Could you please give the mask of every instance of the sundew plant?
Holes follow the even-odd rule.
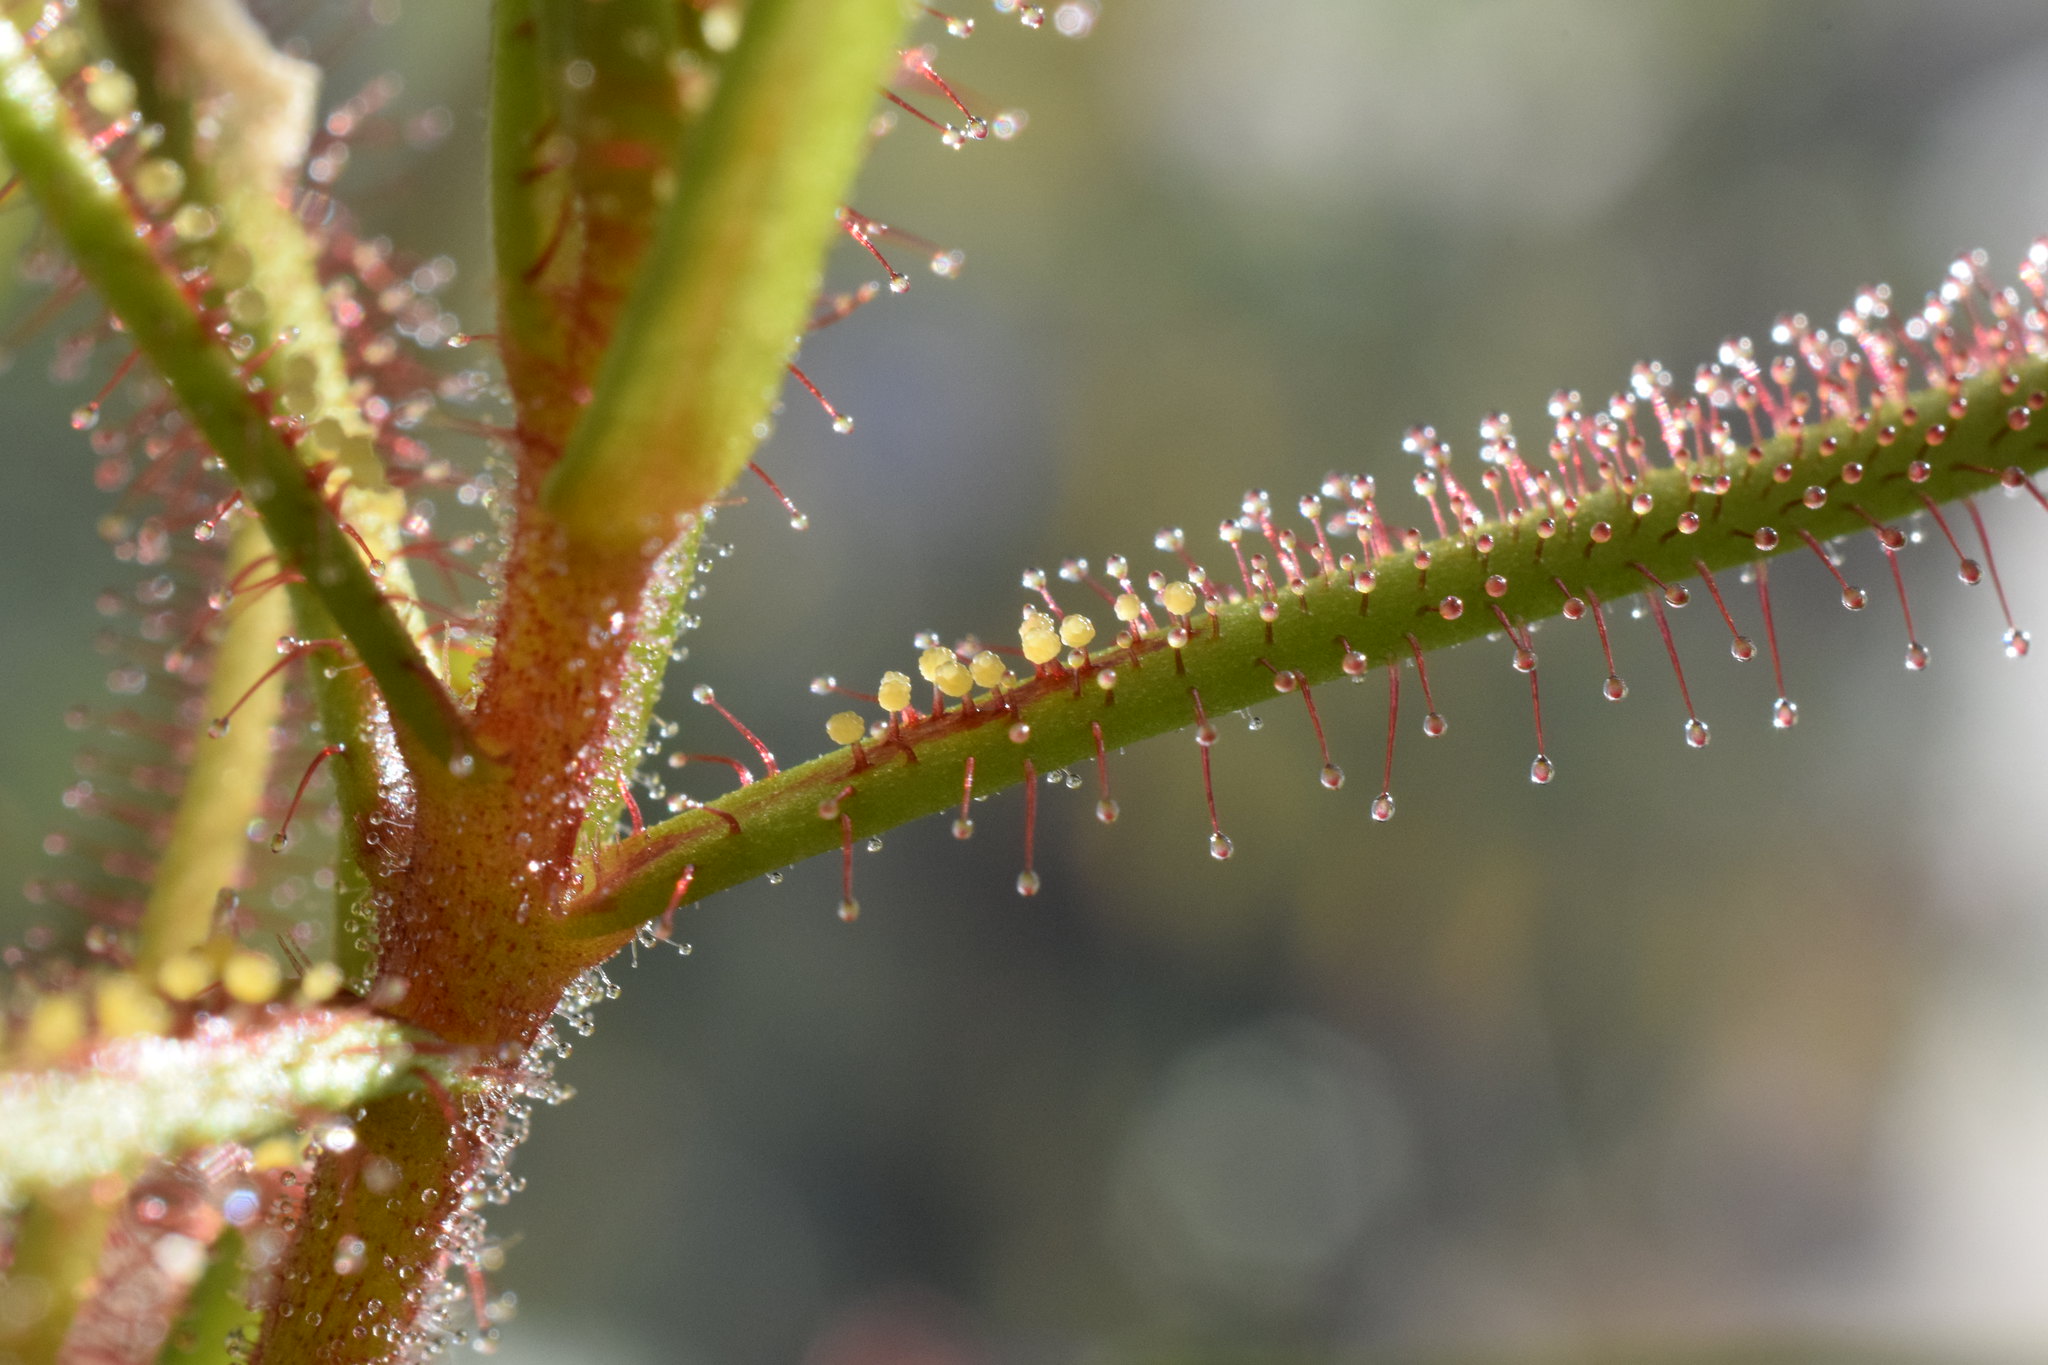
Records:
[[[1030,563],[917,562],[921,527],[891,523],[888,497],[837,510],[764,440],[796,427],[860,450],[863,397],[811,359],[845,336],[886,355],[896,314],[963,274],[973,225],[901,224],[855,180],[875,143],[914,144],[932,178],[1030,146],[1023,111],[976,88],[975,53],[994,44],[1055,44],[1116,20],[1078,2],[953,14],[888,0],[501,0],[486,15],[488,116],[470,143],[487,189],[488,251],[453,260],[382,235],[352,199],[355,163],[394,162],[402,195],[434,195],[403,163],[467,132],[384,77],[349,90],[322,84],[361,26],[411,23],[392,6],[250,15],[233,0],[18,5],[0,23],[0,142],[24,285],[17,345],[75,389],[71,417],[121,582],[105,596],[106,691],[64,716],[81,745],[3,1002],[0,1203],[8,1222],[0,1359],[374,1361],[498,1347],[515,1309],[501,1206],[521,1187],[511,1159],[626,962],[688,948],[713,896],[820,858],[808,912],[860,937],[886,908],[866,887],[886,833],[920,819],[957,841],[1002,842],[1007,914],[1036,914],[1085,825],[1118,825],[1126,898],[1184,909],[1158,862],[1354,866],[1260,817],[1270,777],[1232,779],[1232,756],[1269,714],[1302,789],[1346,806],[1360,842],[1424,821],[1404,783],[1472,723],[1488,736],[1485,772],[1568,806],[1574,780],[1613,781],[1558,732],[1561,692],[1657,714],[1667,745],[1626,759],[1671,793],[1733,727],[1705,698],[1703,671],[1740,669],[1753,728],[1797,742],[1803,687],[1834,648],[1791,597],[1880,623],[1906,676],[1929,671],[1936,618],[1966,609],[1986,646],[1966,668],[2027,668],[2033,576],[2011,573],[2048,510],[2048,239],[1926,263],[1927,287],[1873,285],[1755,319],[1687,363],[1647,361],[1461,425],[1375,425],[1302,488],[1270,483],[1255,449],[1232,454],[1252,487],[1195,520],[1170,459],[1138,479],[1092,471],[1117,543],[1091,548],[1099,511]],[[909,574],[987,574],[1016,594],[985,620],[933,624],[900,615],[888,582],[814,573],[803,588],[897,644],[840,664],[762,621],[719,620],[714,566],[834,522],[910,547]],[[1156,1173],[1127,1176],[1120,1235],[1170,1266],[1176,1234],[1225,1249],[1177,1292],[1251,1295],[1295,1261],[1232,1242]],[[1726,868],[1741,851],[1688,840],[1676,796],[1648,828],[1592,831],[1566,895],[1595,899],[1616,864]],[[1129,832],[1125,749],[1153,736],[1179,753],[1171,792],[1191,821]],[[1361,918],[1430,892],[1358,879],[1338,897]],[[762,723],[769,690],[811,699],[808,735]],[[1500,664],[1486,693],[1441,652],[1462,642]],[[1444,862],[1512,851],[1459,827]],[[997,534],[1007,514],[1000,488],[970,514]],[[457,313],[454,281],[485,282]]]

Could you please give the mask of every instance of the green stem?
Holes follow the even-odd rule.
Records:
[[[14,1320],[0,1323],[0,1357],[28,1365],[49,1365],[59,1359],[62,1343],[98,1264],[101,1250],[114,1213],[113,1202],[95,1198],[93,1181],[50,1190],[24,1210],[14,1230],[12,1258],[6,1277]]]
[[[1279,614],[1268,628],[1252,602],[1223,607],[1212,623],[1198,614],[1190,643],[1176,653],[1155,634],[1141,646],[1096,654],[1080,684],[1065,674],[1033,680],[1009,692],[1007,707],[984,704],[912,726],[906,746],[868,741],[865,767],[844,749],[740,790],[714,804],[740,822],[737,834],[706,812],[690,812],[608,850],[594,891],[564,923],[566,933],[610,941],[665,911],[687,869],[691,901],[840,845],[837,818],[820,818],[820,802],[833,801],[860,838],[959,804],[965,765],[972,760],[975,793],[988,793],[1021,781],[1027,761],[1041,774],[1091,759],[1097,724],[1109,749],[1192,724],[1196,692],[1211,717],[1274,698],[1276,670],[1297,672],[1310,686],[1343,676],[1344,640],[1375,668],[1400,660],[1415,646],[1430,651],[1499,631],[1494,604],[1516,625],[1560,614],[1568,595],[1616,600],[1646,590],[1644,570],[1669,583],[1787,553],[1808,554],[1801,530],[1822,541],[1866,531],[1872,519],[1900,518],[1998,485],[1997,468],[2035,471],[2048,464],[2048,439],[2009,427],[1998,374],[1986,374],[1966,385],[1967,416],[1948,422],[1940,445],[1928,444],[1929,421],[1907,422],[1897,404],[1880,405],[1864,431],[1838,420],[1768,442],[1756,460],[1735,456],[1709,467],[1659,468],[1636,488],[1654,503],[1638,517],[1613,487],[1583,499],[1575,518],[1557,512],[1554,536],[1540,537],[1535,513],[1427,546],[1429,567],[1420,571],[1412,554],[1398,553],[1375,563],[1376,585],[1363,597],[1343,574],[1312,578],[1298,599],[1281,586]],[[2048,387],[2048,362],[2029,358],[2013,370],[2022,393]],[[1691,476],[1726,472],[1733,484],[1723,497],[1690,491]],[[1949,395],[1928,390],[1910,400],[1918,413],[1942,413]],[[1754,534],[1766,526],[1779,532],[1773,551],[1759,549]],[[1801,502],[1809,486],[1828,490],[1819,509]],[[1701,519],[1696,533],[1681,533],[1680,517],[1689,512]],[[1458,597],[1464,610],[1448,620],[1441,604]],[[1113,694],[1092,680],[1114,668]],[[1502,596],[1488,595],[1489,576],[1505,580]],[[1921,482],[1906,473],[1915,460],[1928,466]],[[1897,440],[1881,445],[1879,432],[1897,423]],[[1863,468],[1853,485],[1841,473],[1852,462]],[[1495,537],[1490,555],[1477,548],[1482,533]],[[1017,722],[1028,724],[1028,738],[1012,740]]]
[[[0,21],[0,144],[50,223],[140,351],[151,360],[260,514],[284,564],[299,573],[333,617],[380,688],[403,733],[443,763],[469,753],[464,719],[379,582],[326,502],[326,486],[315,481],[251,394],[240,364],[208,333],[178,278],[158,253],[153,235],[138,236],[136,215],[117,176],[74,124],[67,106],[13,24]]]
[[[212,932],[217,895],[222,888],[239,886],[246,872],[249,848],[248,827],[260,810],[271,769],[274,727],[283,704],[283,677],[262,678],[278,661],[277,642],[290,628],[290,606],[285,593],[269,592],[236,600],[224,610],[225,626],[214,653],[194,755],[139,927],[135,966],[148,978],[169,956],[201,946]],[[273,551],[260,523],[246,518],[237,522],[225,568],[230,581]],[[213,733],[213,718],[224,717],[239,701],[239,709],[226,733]]]
[[[544,504],[579,542],[627,554],[651,537],[666,542],[681,519],[721,491],[745,467],[818,287],[832,214],[847,192],[867,147],[866,115],[904,29],[900,0],[755,0],[709,112],[683,159],[684,190],[669,207],[646,271],[619,325],[589,409],[543,491]]]
[[[244,1359],[261,1317],[247,1302],[243,1258],[245,1242],[240,1233],[231,1227],[224,1229],[213,1244],[205,1270],[188,1297],[185,1308],[173,1326],[157,1359],[157,1365],[228,1365]]]

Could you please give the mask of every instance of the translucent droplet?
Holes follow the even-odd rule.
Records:
[[[1679,609],[1688,605],[1691,599],[1689,590],[1682,585],[1674,584],[1667,587],[1664,591],[1666,604],[1673,609]]]
[[[98,425],[100,414],[100,405],[96,401],[82,405],[74,410],[69,418],[72,429],[79,431],[89,431]]]
[[[1194,735],[1195,742],[1200,746],[1205,748],[1213,746],[1216,742],[1218,737],[1216,729],[1213,723],[1205,721],[1197,726]]]
[[[1215,832],[1210,835],[1208,846],[1211,857],[1220,861],[1229,859],[1234,851],[1234,846],[1228,837],[1219,832]]]
[[[1626,698],[1628,694],[1628,686],[1625,681],[1616,675],[1610,675],[1602,685],[1602,695],[1609,701],[1617,702]]]
[[[790,516],[789,524],[792,529],[800,532],[808,529],[810,522],[807,515],[800,512]]]
[[[2026,656],[2030,647],[2030,634],[2026,631],[2016,627],[2007,630],[2002,637],[2004,649],[2007,657],[2016,659]]]
[[[1849,611],[1861,611],[1867,604],[1867,594],[1861,589],[1852,585],[1844,588],[1841,594],[1842,605]]]
[[[1755,657],[1757,651],[1752,641],[1744,636],[1736,635],[1731,642],[1731,653],[1734,659],[1740,662],[1746,662]]]
[[[1447,731],[1448,725],[1447,720],[1439,713],[1430,710],[1424,717],[1422,723],[1422,729],[1425,736],[1433,738],[1442,736]]]
[[[954,818],[951,826],[952,836],[959,840],[965,840],[972,837],[975,827],[972,819],[964,816]]]
[[[1105,824],[1113,824],[1120,816],[1120,805],[1113,798],[1103,798],[1096,803],[1096,816],[1099,822]]]
[[[1035,870],[1027,869],[1019,873],[1016,882],[1016,889],[1020,896],[1029,897],[1037,895],[1041,888],[1041,879]]]
[[[226,717],[217,718],[210,722],[207,732],[209,737],[217,739],[225,737],[230,727],[230,722]]]
[[[1326,763],[1321,770],[1319,781],[1324,788],[1331,790],[1338,790],[1344,785],[1345,776],[1341,768],[1332,763]]]
[[[1459,619],[1463,614],[1464,605],[1461,599],[1453,594],[1442,599],[1438,606],[1439,615],[1446,621]]]
[[[1904,665],[1907,670],[1916,672],[1925,670],[1930,662],[1930,654],[1927,648],[1916,640],[1909,644],[1904,660]]]
[[[287,848],[290,842],[289,832],[281,829],[274,834],[269,842],[270,849],[275,853],[281,853]]]
[[[850,434],[854,429],[854,420],[850,415],[842,413],[832,418],[831,425],[834,432],[840,434]]]
[[[1687,719],[1684,728],[1685,741],[1688,746],[1698,749],[1706,747],[1710,739],[1709,726],[1695,717]]]
[[[1982,569],[1978,562],[1971,559],[1965,558],[1959,561],[1958,577],[1965,585],[1974,586],[1982,580]]]
[[[1370,812],[1372,819],[1379,822],[1391,821],[1395,813],[1395,802],[1390,793],[1383,792],[1371,802]]]
[[[1773,527],[1762,527],[1754,534],[1753,541],[1757,549],[1768,552],[1774,550],[1779,542],[1779,536]]]
[[[1533,651],[1526,648],[1517,647],[1511,662],[1515,671],[1525,674],[1534,672],[1537,666],[1537,658]]]
[[[844,922],[851,923],[858,919],[860,912],[860,905],[857,899],[848,897],[840,901],[837,908],[838,917]]]
[[[1366,656],[1355,650],[1347,650],[1342,659],[1342,670],[1346,675],[1355,679],[1362,678],[1368,670],[1369,666]]]
[[[1585,601],[1575,596],[1567,598],[1562,607],[1562,614],[1566,619],[1575,621],[1583,618],[1586,608]]]
[[[868,853],[878,853],[883,850],[884,844],[881,836],[872,836],[867,841],[865,846]]]
[[[1539,753],[1531,764],[1530,773],[1531,782],[1538,785],[1548,785],[1555,777],[1555,764],[1545,755]]]

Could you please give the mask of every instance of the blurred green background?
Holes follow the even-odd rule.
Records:
[[[692,954],[646,954],[563,1072],[580,1097],[540,1118],[516,1168],[532,1187],[492,1219],[521,1308],[503,1354],[514,1361],[967,1365],[971,1362],[2039,1359],[2048,1347],[2048,942],[2040,850],[2047,662],[2006,662],[1990,590],[1963,591],[1939,538],[1905,558],[1934,669],[1915,676],[1874,545],[1847,550],[1873,609],[1845,616],[1818,565],[1789,560],[1774,583],[1797,730],[1771,730],[1768,663],[1734,664],[1704,602],[1674,621],[1711,748],[1685,748],[1677,693],[1649,622],[1616,622],[1627,702],[1607,705],[1590,624],[1540,632],[1554,787],[1530,787],[1527,694],[1498,645],[1459,650],[1431,670],[1450,734],[1425,745],[1406,697],[1391,825],[1367,820],[1385,732],[1383,680],[1321,694],[1347,788],[1325,792],[1300,708],[1275,704],[1257,734],[1229,719],[1214,757],[1232,863],[1209,860],[1194,746],[1174,736],[1114,761],[1123,820],[1099,827],[1090,791],[1044,793],[1038,899],[1015,896],[1022,803],[990,802],[966,845],[929,820],[859,858],[860,924],[836,921],[836,867],[817,862],[690,911]],[[787,758],[824,745],[814,673],[862,684],[911,660],[914,631],[1002,633],[1017,612],[1019,569],[1123,551],[1149,568],[1154,529],[1184,523],[1199,550],[1248,486],[1290,501],[1332,468],[1373,472],[1404,507],[1403,427],[1433,421],[1470,457],[1479,414],[1505,407],[1534,442],[1553,387],[1605,397],[1641,357],[1688,368],[1792,308],[1829,322],[1857,285],[1888,279],[1914,301],[1959,249],[1988,247],[2003,278],[2048,219],[2048,11],[2036,0],[1900,3],[1607,0],[1103,0],[1033,34],[976,0],[967,44],[928,29],[944,70],[986,107],[1030,111],[1019,138],[954,154],[909,123],[884,140],[854,202],[865,212],[969,253],[959,282],[926,278],[806,346],[805,367],[859,427],[839,438],[796,391],[762,459],[812,518],[802,535],[759,493],[717,521],[720,560],[667,706],[688,748],[730,747],[686,686],[707,681]],[[34,353],[2,379],[11,453],[1,465],[0,883],[30,879],[69,772],[65,706],[104,692],[92,599],[124,575],[96,542],[89,456],[62,418],[84,393],[51,388]],[[453,303],[482,330],[482,4],[411,3],[380,29],[310,10],[337,101],[376,71],[402,71],[408,111],[446,105],[456,132],[428,159],[362,156],[343,187],[377,231],[464,263]],[[2048,529],[2037,506],[1985,504],[2018,617],[2048,630]],[[1731,582],[1731,604],[1756,633],[1754,597]],[[846,243],[834,278],[873,273]]]

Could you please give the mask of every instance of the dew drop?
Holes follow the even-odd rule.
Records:
[[[1369,665],[1366,656],[1355,650],[1347,650],[1342,659],[1342,670],[1348,676],[1354,679],[1362,679],[1368,671]]]
[[[878,853],[883,850],[884,844],[881,836],[872,836],[867,841],[865,847],[869,853]]]
[[[1461,599],[1453,594],[1442,599],[1438,607],[1439,613],[1443,619],[1449,621],[1458,619],[1463,613],[1464,605]]]
[[[1385,822],[1391,820],[1395,813],[1395,802],[1390,793],[1383,792],[1371,802],[1370,812],[1372,819],[1378,822]]]
[[[1019,873],[1016,882],[1016,888],[1019,896],[1030,897],[1037,895],[1041,888],[1041,880],[1038,874],[1033,870],[1028,869]]]
[[[1582,619],[1586,610],[1586,605],[1584,601],[1576,596],[1566,598],[1562,608],[1562,614],[1565,619],[1575,621]]]
[[[83,431],[90,431],[98,425],[100,414],[100,405],[95,401],[80,406],[73,411],[69,419],[72,430]]]
[[[1628,696],[1629,689],[1625,681],[1616,675],[1610,675],[1602,685],[1602,694],[1608,701],[1619,702]]]
[[[1234,852],[1234,847],[1230,839],[1220,832],[1215,832],[1210,835],[1208,845],[1210,856],[1217,860],[1228,860]]]
[[[973,820],[967,817],[956,817],[951,826],[953,837],[959,840],[965,840],[971,838],[975,828]]]
[[[210,722],[207,732],[210,738],[219,739],[225,737],[229,731],[230,721],[226,718],[216,718]]]
[[[1710,737],[1709,726],[1696,718],[1689,718],[1685,724],[1684,730],[1685,740],[1688,746],[1698,749],[1706,747]]]
[[[1982,580],[1982,569],[1978,562],[1972,559],[1965,558],[1959,562],[1958,571],[1958,576],[1962,583],[1969,586],[1976,586]]]
[[[289,846],[290,836],[287,831],[279,830],[269,839],[269,848],[275,853],[281,853]]]
[[[850,434],[854,429],[854,420],[850,415],[842,413],[832,418],[831,423],[832,430],[838,434]]]
[[[1538,785],[1548,785],[1555,777],[1555,765],[1547,756],[1539,753],[1531,764],[1530,773],[1531,782]]]
[[[1861,588],[1850,586],[1843,589],[1841,596],[1842,605],[1849,611],[1861,611],[1867,604],[1867,595]]]
[[[1422,729],[1425,736],[1431,738],[1440,737],[1447,731],[1448,725],[1447,720],[1439,713],[1430,710],[1424,717],[1422,723]]]
[[[1537,658],[1533,651],[1518,646],[1511,661],[1513,669],[1520,673],[1526,674],[1534,672],[1537,666]]]
[[[1007,735],[1010,741],[1015,744],[1024,744],[1031,738],[1031,726],[1025,722],[1019,721],[1012,724],[1007,731]]]
[[[1730,648],[1732,656],[1737,662],[1746,662],[1754,658],[1756,654],[1756,649],[1752,641],[1744,636],[1737,635],[1732,639]]]
[[[1321,770],[1319,781],[1324,788],[1331,790],[1338,790],[1344,785],[1345,776],[1341,768],[1332,763],[1326,763]]]
[[[2003,636],[2003,645],[2006,657],[2016,659],[2026,656],[2030,647],[2030,634],[2026,631],[2016,627],[2007,630]]]
[[[1774,728],[1789,729],[1796,725],[1799,713],[1797,703],[1780,696],[1773,703],[1772,721]]]
[[[1195,742],[1200,746],[1205,748],[1213,746],[1217,742],[1218,734],[1214,724],[1208,721],[1204,721],[1197,726],[1194,735]]]
[[[1779,542],[1779,537],[1774,528],[1765,526],[1754,533],[1753,542],[1758,550],[1768,552],[1774,550]]]
[[[1484,590],[1490,598],[1499,598],[1505,596],[1510,586],[1506,577],[1498,574],[1488,576],[1484,584]]]
[[[1096,817],[1100,823],[1107,824],[1115,823],[1120,814],[1120,808],[1117,802],[1111,798],[1104,798],[1096,803]]]
[[[838,905],[837,910],[838,916],[842,922],[851,923],[858,919],[861,907],[857,899],[849,897],[841,900]]]
[[[784,872],[778,869],[767,873],[765,879],[769,885],[780,885],[784,881],[785,876]]]
[[[1930,654],[1927,648],[1915,640],[1909,644],[1904,660],[1904,667],[1909,671],[1918,672],[1926,669],[1930,661]]]

